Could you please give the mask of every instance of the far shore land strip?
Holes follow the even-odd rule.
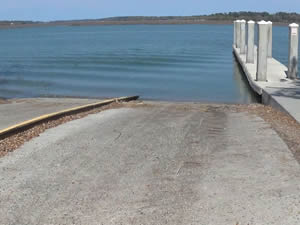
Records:
[[[241,19],[260,21],[260,20],[273,21],[273,25],[287,25],[292,22],[296,22],[300,23],[300,14],[295,13],[291,13],[279,12],[274,14],[270,14],[266,12],[231,12],[229,13],[218,13],[209,15],[187,16],[144,16],[114,17],[99,19],[66,20],[52,21],[45,22],[39,21],[0,21],[0,28],[16,28],[29,27],[52,26],[78,26],[101,25],[158,25],[195,24],[214,24],[218,25],[227,24],[232,24],[232,20]]]

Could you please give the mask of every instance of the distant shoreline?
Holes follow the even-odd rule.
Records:
[[[274,25],[287,25],[291,23],[300,23],[300,14],[296,13],[280,12],[275,13],[261,12],[242,11],[240,12],[216,13],[207,15],[177,16],[121,16],[105,18],[91,19],[65,20],[47,21],[48,22],[38,21],[7,20],[0,20],[0,28],[19,28],[30,27],[53,26],[80,26],[103,25],[163,25],[200,24],[217,25],[232,24],[234,20],[241,19],[259,21],[263,20],[268,21],[272,21]]]
[[[209,20],[141,20],[137,21],[133,20],[125,21],[108,21],[100,20],[98,21],[72,21],[50,22],[46,22],[42,23],[42,22],[23,24],[13,24],[15,23],[9,24],[0,24],[0,29],[11,28],[24,28],[37,27],[60,26],[95,26],[116,25],[191,25],[195,24],[204,25],[229,25],[233,23],[233,21],[229,21],[223,20],[225,21]],[[274,25],[280,26],[284,26],[289,24],[287,23],[276,23],[275,21]]]

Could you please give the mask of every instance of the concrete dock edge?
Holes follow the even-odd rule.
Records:
[[[282,105],[277,102],[275,98],[271,97],[273,96],[269,94],[264,90],[262,90],[262,102],[264,105],[268,105],[278,110],[287,114],[292,117],[293,117],[289,112],[289,111],[285,109]]]
[[[258,86],[254,80],[252,78],[248,70],[245,65],[245,64],[241,58],[239,53],[238,53],[236,48],[234,47],[233,46],[233,51],[236,58],[244,73],[245,74],[250,86],[254,91],[255,92],[259,95],[262,95],[262,88]]]

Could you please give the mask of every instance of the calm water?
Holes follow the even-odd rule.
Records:
[[[232,26],[228,25],[165,25],[149,26],[140,25],[136,26],[114,26],[52,27],[0,30],[0,50],[1,54],[0,71],[0,97],[8,98],[23,97],[52,96],[110,97],[130,95],[140,95],[143,99],[189,101],[247,103],[254,100],[233,58],[232,51]],[[288,35],[287,28],[276,27],[274,31],[274,55],[283,62],[287,62],[287,47]]]

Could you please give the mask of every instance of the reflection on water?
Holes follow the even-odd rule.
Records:
[[[236,87],[240,97],[240,102],[247,103],[245,104],[251,103],[255,103],[260,102],[260,97],[254,92],[250,86],[246,77],[242,69],[239,65],[234,56],[233,58],[233,74],[234,82],[236,83]]]

